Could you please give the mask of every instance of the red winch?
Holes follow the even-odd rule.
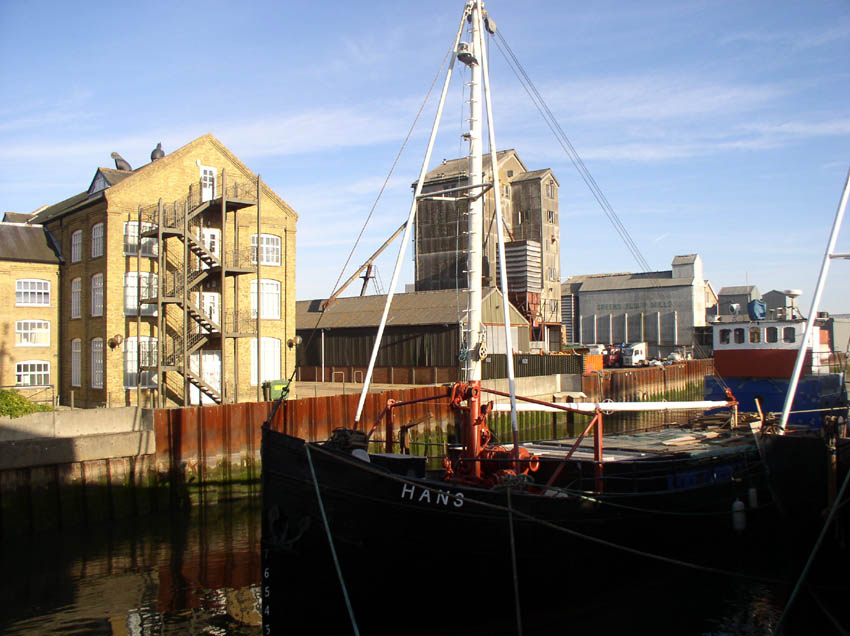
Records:
[[[452,408],[463,413],[463,450],[459,458],[453,461],[447,457],[444,462],[446,470],[445,480],[453,480],[484,487],[492,487],[518,475],[536,471],[539,466],[539,459],[520,445],[510,449],[500,445],[489,445],[493,435],[486,423],[486,418],[493,408],[492,400],[482,406],[480,382],[458,383],[452,388],[451,403]]]

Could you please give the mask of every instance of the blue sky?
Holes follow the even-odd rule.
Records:
[[[0,81],[5,88],[0,108],[0,210],[28,212],[86,189],[97,166],[114,166],[108,154],[118,150],[134,167],[146,163],[157,141],[170,152],[207,131],[215,134],[300,213],[297,238],[297,298],[328,295],[451,42],[464,4],[460,1],[394,2],[169,2],[119,3],[0,2]],[[651,266],[667,270],[674,255],[698,252],[713,287],[753,283],[762,291],[801,287],[806,312],[850,161],[850,5],[845,1],[799,2],[598,2],[489,0],[487,8]],[[491,60],[498,147],[515,148],[529,169],[552,168],[560,182],[562,276],[639,269],[494,47]],[[405,219],[436,103],[432,96],[351,263],[359,264]],[[462,93],[455,87],[449,97],[434,161],[461,156]],[[850,313],[850,262],[836,261],[820,308],[834,313]],[[381,282],[388,284],[397,247],[377,264]],[[850,252],[849,226],[838,242],[839,251]],[[401,283],[413,281],[410,255]]]

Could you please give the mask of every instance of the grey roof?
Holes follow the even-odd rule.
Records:
[[[562,285],[562,294],[568,293],[636,289],[659,288],[668,287],[691,286],[694,278],[673,278],[670,270],[663,271],[640,273],[621,273],[582,275],[570,277]]]
[[[731,295],[748,295],[752,293],[757,288],[753,285],[746,286],[729,286],[721,288],[718,293],[718,296]]]
[[[98,170],[106,179],[110,185],[114,185],[125,179],[144,167],[150,164],[146,164],[134,171],[119,170],[111,168],[99,167]]]
[[[556,184],[560,185],[554,174],[549,167],[538,170],[523,172],[516,175],[510,179],[510,183],[514,183],[532,180],[537,180],[541,179],[548,174],[550,176],[555,180]]]
[[[387,322],[387,326],[401,326],[447,324],[456,324],[465,318],[466,294],[462,291],[459,297],[456,289],[405,293],[398,293],[394,295]],[[335,299],[322,318],[321,309],[324,299],[296,301],[296,329],[314,329],[321,316],[319,326],[325,328],[375,327],[379,325],[387,296],[382,295],[345,297]],[[492,293],[499,293],[494,287],[482,292],[485,299]]]
[[[59,264],[62,260],[61,252],[55,239],[43,226],[12,223],[0,223],[0,260],[39,263]]]
[[[88,188],[87,190],[46,208],[33,216],[30,221],[34,223],[43,223],[91,205],[104,199],[103,191],[90,195]],[[133,171],[125,171],[101,167],[97,168],[92,184],[97,177],[98,173],[102,174],[110,186],[114,185],[135,174],[150,164],[146,164]]]
[[[697,254],[690,254],[686,255],[679,255],[675,256],[672,262],[672,266],[680,265],[691,264],[695,262],[698,256]]]
[[[3,223],[26,223],[30,218],[32,214],[26,213],[4,212]]]
[[[39,212],[30,219],[30,222],[39,224],[44,223],[63,215],[77,210],[100,201],[105,197],[102,191],[90,197],[87,191],[84,191],[60,202],[50,206]]]
[[[425,181],[427,182],[435,180],[452,179],[467,175],[468,169],[468,156],[460,158],[445,160],[439,165],[431,170],[426,174]],[[509,153],[516,155],[515,150],[511,149],[497,151],[497,160],[501,162]],[[485,157],[484,164],[485,171],[489,170],[489,157]]]

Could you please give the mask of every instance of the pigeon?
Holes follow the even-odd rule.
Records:
[[[132,171],[132,168],[129,163],[125,160],[116,152],[112,152],[110,156],[114,159],[117,170]]]

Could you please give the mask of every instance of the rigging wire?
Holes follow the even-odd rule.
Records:
[[[548,126],[570,159],[576,169],[609,220],[642,270],[645,272],[652,271],[650,266],[631,236],[569,139],[557,121],[554,115],[539,92],[500,31],[497,31],[495,42],[501,53]]]
[[[449,47],[428,90],[410,127],[405,138],[402,143],[387,175],[347,258],[332,289],[330,297],[337,291],[341,280],[349,264],[381,198],[395,170],[431,95],[434,87],[442,74],[443,70],[453,51],[453,47]],[[324,309],[319,315],[309,337],[307,342],[304,346],[304,350],[307,350],[317,331],[324,316]],[[295,369],[289,379],[293,379],[295,375]]]

